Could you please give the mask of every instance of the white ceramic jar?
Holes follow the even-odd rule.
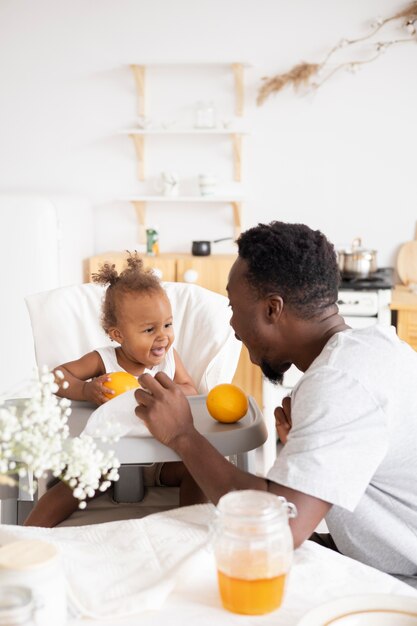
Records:
[[[217,179],[215,175],[211,174],[200,174],[198,178],[199,189],[202,196],[212,195],[215,194],[217,185]]]
[[[0,585],[23,586],[28,588],[32,591],[35,608],[34,624],[41,626],[66,626],[67,620],[66,583],[58,550],[53,544],[38,540],[20,540],[5,545],[0,548]]]
[[[287,519],[296,515],[295,506],[284,499],[268,492],[251,490],[229,492],[218,501],[213,543],[216,562],[220,595],[224,608],[236,613],[258,615],[271,612],[280,606],[283,598],[287,576],[292,562],[293,548],[292,534]]]

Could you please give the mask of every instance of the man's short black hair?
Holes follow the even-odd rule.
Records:
[[[269,224],[259,224],[241,234],[237,241],[239,256],[246,261],[248,266],[247,281],[257,291],[259,298],[274,293],[279,294],[287,304],[302,318],[311,318],[320,314],[323,310],[337,302],[340,275],[334,247],[320,231],[314,231],[305,225],[274,221]]]

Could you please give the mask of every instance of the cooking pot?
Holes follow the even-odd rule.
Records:
[[[223,241],[230,240],[234,239],[231,237],[223,238],[211,241],[192,241],[192,255],[197,256],[206,256],[211,254],[211,243],[217,243]]]
[[[339,268],[343,277],[352,278],[358,277],[365,278],[377,271],[377,252],[374,250],[367,249],[362,246],[362,242],[360,238],[357,238],[353,240],[351,248],[337,251]]]

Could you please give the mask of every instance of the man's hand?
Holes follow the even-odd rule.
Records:
[[[138,380],[143,388],[136,390],[135,395],[138,405],[135,410],[136,415],[144,422],[153,436],[162,443],[175,450],[177,444],[183,436],[187,436],[195,431],[190,406],[179,385],[175,384],[165,373],[159,371],[154,378],[148,374],[141,375]]]
[[[284,444],[286,443],[289,431],[290,431],[292,426],[291,413],[291,399],[288,395],[287,397],[283,398],[282,407],[277,407],[274,412],[276,423],[276,428],[280,441]]]
[[[91,402],[95,404],[100,405],[106,402],[110,399],[107,394],[114,395],[114,391],[103,385],[104,382],[112,380],[108,374],[104,374],[84,383],[82,390],[83,395],[85,400]]]

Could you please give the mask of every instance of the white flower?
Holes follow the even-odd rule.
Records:
[[[39,479],[49,472],[65,481],[73,491],[73,496],[80,500],[80,508],[85,508],[85,500],[92,497],[97,490],[104,491],[118,478],[117,469],[120,465],[113,452],[108,451],[104,452],[97,447],[96,440],[85,435],[70,439],[68,422],[68,418],[71,413],[70,400],[53,395],[59,388],[52,373],[43,368],[33,387],[30,399],[14,405],[0,397],[0,479],[6,480],[8,485],[15,475],[24,478],[28,473]]]

